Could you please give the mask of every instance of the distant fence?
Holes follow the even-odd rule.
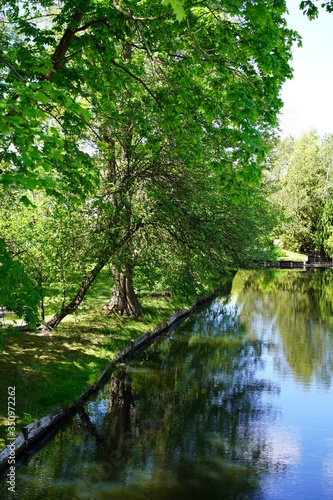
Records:
[[[319,264],[324,263],[332,263],[332,259],[329,257],[325,255],[311,254],[310,253],[307,257],[307,263],[310,264],[315,263]]]
[[[278,262],[271,261],[267,261],[260,263],[262,267],[269,268],[305,268],[307,263],[308,262],[302,261],[294,261],[284,260],[282,261],[276,261]]]
[[[323,268],[329,268],[333,267],[333,260],[329,257],[325,255],[311,254],[307,256],[307,260],[303,261],[282,260],[278,261],[255,261],[253,262],[255,266],[266,268],[295,269]]]
[[[283,268],[303,268],[306,266],[307,262],[305,261],[294,261],[280,260],[282,261],[278,261],[278,267]]]

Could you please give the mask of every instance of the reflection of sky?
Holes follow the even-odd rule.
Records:
[[[298,376],[288,362],[285,354],[283,342],[279,334],[279,326],[274,315],[269,315],[265,309],[265,296],[260,303],[254,301],[252,313],[246,317],[246,326],[250,338],[260,341],[264,347],[262,358],[263,363],[259,366],[256,375],[259,380],[267,380],[279,385],[280,392],[263,392],[262,403],[271,404],[277,411],[275,425],[260,429],[267,439],[266,453],[270,460],[269,474],[265,475],[261,485],[265,494],[265,500],[274,499],[284,500],[288,498],[297,499],[333,499],[333,389],[326,383],[314,375],[307,381]],[[327,344],[326,352],[322,362],[333,355],[329,348],[331,344]],[[315,323],[312,319],[309,323],[309,335]],[[236,302],[236,293],[229,304],[233,307]],[[290,331],[290,335],[297,335],[297,327],[294,331]],[[239,313],[242,304],[237,304]],[[243,319],[240,313],[240,322]]]
[[[87,406],[87,410],[89,414],[90,421],[94,424],[99,431],[102,427],[104,418],[107,412],[109,403],[109,394],[104,398],[102,398],[88,402]]]
[[[266,451],[267,460],[269,460],[272,469],[274,470],[282,468],[286,466],[297,466],[301,457],[301,439],[298,431],[296,427],[286,428],[271,427],[266,432],[267,440],[269,444],[268,448]]]
[[[264,488],[265,494],[265,498],[286,498],[286,496],[293,498],[304,498],[294,496],[293,487],[301,478],[299,468],[302,455],[302,450],[301,437],[296,427],[283,428],[275,427],[271,427],[266,430],[266,437],[268,445],[265,453],[262,458],[264,462],[265,458],[271,464],[269,470],[270,475],[265,478],[265,484]]]
[[[323,471],[324,481],[323,488],[325,495],[329,498],[333,498],[333,440],[332,438],[326,441],[327,449],[327,455],[323,463]]]

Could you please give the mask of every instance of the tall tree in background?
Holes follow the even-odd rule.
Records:
[[[314,235],[316,230],[316,226],[320,213],[324,187],[324,168],[320,156],[320,140],[318,136],[314,131],[302,135],[295,143],[287,173],[284,179],[284,186],[282,196],[282,202],[285,208],[287,217],[291,217],[292,221],[287,235],[290,239],[289,246],[294,244],[294,248],[304,252],[310,253],[314,251],[315,247]]]
[[[328,253],[332,240],[328,241],[332,233],[333,220],[331,216],[332,182],[333,144],[332,135],[326,135],[321,139],[313,129],[309,132],[302,134],[300,138],[296,140],[289,138],[280,141],[273,154],[272,167],[269,173],[269,178],[272,184],[271,197],[280,207],[285,217],[285,221],[280,228],[280,236],[286,248],[309,253],[319,252]]]
[[[321,211],[319,219],[317,223],[317,229],[315,237],[316,246],[319,251],[333,257],[333,134],[328,134],[323,137],[322,141],[321,156],[324,167],[324,172],[325,176]]]

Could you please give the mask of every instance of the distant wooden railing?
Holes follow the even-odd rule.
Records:
[[[283,260],[275,262],[273,261],[263,261],[261,265],[266,268],[305,268],[308,262],[304,261],[299,261]]]
[[[310,253],[307,257],[307,261],[309,264],[312,263],[332,263],[332,259],[329,257],[325,255],[311,254]]]
[[[276,261],[255,261],[253,262],[255,266],[267,268],[294,269],[301,269],[314,268],[318,267],[329,268],[333,267],[333,261],[330,257],[321,255],[316,255],[312,254],[307,256],[307,260],[303,261],[284,260]]]

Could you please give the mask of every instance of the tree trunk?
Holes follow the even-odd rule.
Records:
[[[40,312],[41,318],[44,323],[45,320],[45,313],[44,302],[42,299],[40,302]]]
[[[124,271],[120,272],[114,268],[113,271],[113,291],[109,303],[102,308],[102,312],[106,314],[111,314],[116,312],[122,316],[131,317],[139,317],[142,312],[142,308],[136,296],[132,281],[132,271],[131,266],[126,266]]]
[[[53,328],[57,327],[64,317],[74,312],[84,299],[86,293],[95,280],[101,270],[107,262],[107,260],[101,260],[90,273],[89,276],[84,279],[81,286],[79,290],[75,296],[67,306],[63,307],[61,311],[54,315],[46,324],[47,328],[53,329]]]
[[[141,316],[142,308],[137,298],[133,287],[132,278],[132,273],[133,265],[129,258],[121,270],[114,268],[112,269],[113,279],[113,290],[109,303],[102,308],[102,313],[109,314],[116,312],[122,316],[133,317]],[[132,153],[131,149],[132,141],[132,131],[131,118],[129,115],[126,121],[123,125],[121,132],[121,138],[120,142],[121,150],[119,157],[119,163],[122,167],[118,175],[118,179],[120,179],[120,198],[114,195],[111,201],[114,207],[114,212],[117,213],[118,204],[122,207],[124,216],[123,224],[130,230],[131,224],[131,214],[128,208],[131,204],[131,196],[129,188],[127,184],[126,177],[130,177],[131,173],[131,167]],[[112,178],[116,169],[115,152],[115,143],[113,139],[111,130],[107,130],[106,141],[109,145],[113,144],[113,160],[114,164],[113,169],[109,169]],[[125,62],[131,60],[132,56],[132,45],[128,42],[123,42],[123,58]],[[130,99],[131,95],[127,91],[121,99]]]

